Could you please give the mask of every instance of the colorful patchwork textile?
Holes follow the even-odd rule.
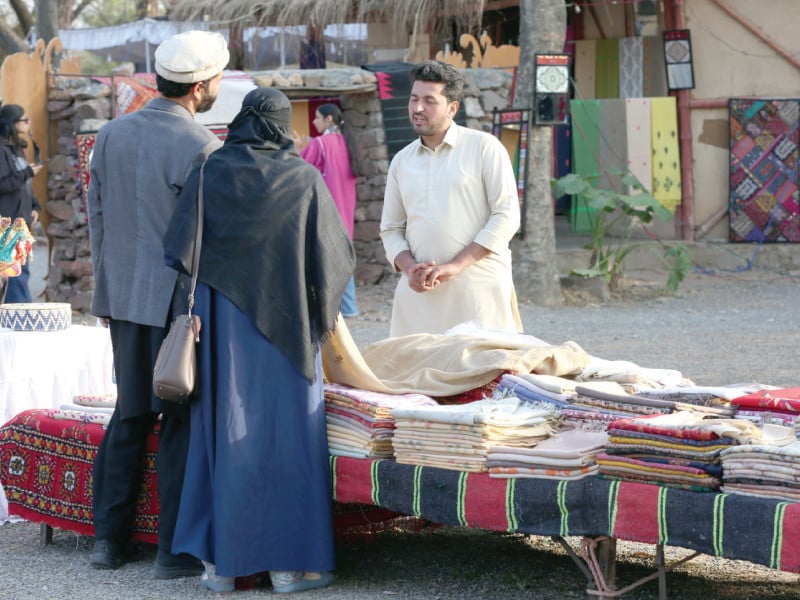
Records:
[[[800,178],[798,166],[800,135],[800,100],[754,100],[734,99],[729,101],[730,135],[730,181],[729,186],[730,240],[738,242],[800,242],[800,194],[797,189]]]
[[[82,202],[82,209],[84,213],[86,221],[88,222],[88,191],[90,176],[90,165],[91,153],[96,137],[96,132],[75,134],[75,142],[77,149],[76,178],[80,187]]]
[[[130,77],[125,77],[115,76],[113,79],[115,87],[116,101],[116,116],[137,111],[146,105],[150,100],[158,95],[154,73],[140,73]]]

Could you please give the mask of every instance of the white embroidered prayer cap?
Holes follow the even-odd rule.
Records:
[[[155,67],[157,74],[170,81],[178,83],[194,83],[206,80],[213,77],[222,71],[228,63],[230,56],[225,37],[218,32],[200,31],[187,31],[173,36],[163,41],[155,51]]]

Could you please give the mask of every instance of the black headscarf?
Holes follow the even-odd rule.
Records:
[[[355,264],[353,247],[330,194],[318,171],[297,155],[289,136],[291,105],[285,94],[270,88],[256,88],[245,97],[241,110],[229,126],[230,130],[223,147],[210,155],[204,167],[204,227],[198,279],[226,296],[252,319],[257,328],[288,358],[310,383],[315,377],[314,357],[320,343],[334,327],[342,296]],[[190,272],[197,218],[196,203],[199,173],[197,168],[187,180],[165,238],[165,256],[168,264],[185,272]]]

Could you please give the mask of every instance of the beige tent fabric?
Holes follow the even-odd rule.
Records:
[[[560,376],[574,376],[583,371],[591,357],[573,341],[557,346],[532,345],[523,335],[518,339],[490,339],[469,335],[419,334],[388,339],[369,345],[361,354],[343,320],[340,316],[335,331],[322,348],[323,368],[328,381],[368,390],[386,393],[418,393],[433,396],[448,396],[464,392],[488,383],[505,371],[524,373],[532,372]]]

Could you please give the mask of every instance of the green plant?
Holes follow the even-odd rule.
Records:
[[[551,181],[554,198],[567,194],[575,196],[579,202],[591,209],[587,215],[590,228],[590,240],[584,248],[591,250],[589,269],[574,269],[571,274],[583,277],[601,277],[613,287],[617,287],[621,282],[624,262],[632,250],[653,245],[631,241],[632,234],[657,218],[670,222],[674,217],[642,185],[634,176],[619,173],[622,183],[633,191],[630,195],[610,189],[595,187],[596,176],[569,174]],[[668,270],[666,289],[675,291],[690,269],[690,260],[687,247],[682,244],[668,245],[658,242],[662,251],[661,258]]]

